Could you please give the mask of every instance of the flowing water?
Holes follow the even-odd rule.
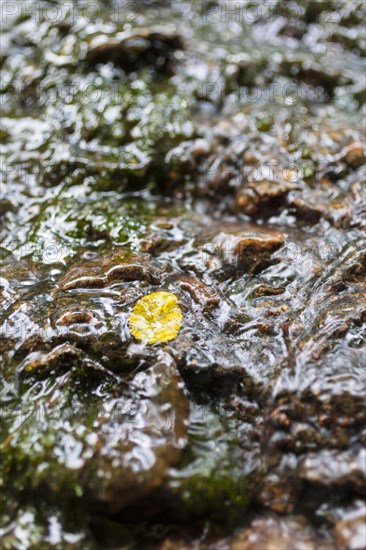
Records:
[[[2,6],[2,147],[0,303],[1,401],[1,531],[3,548],[271,549],[324,548],[362,550],[365,545],[366,436],[365,427],[365,297],[366,249],[365,226],[365,6],[363,2],[200,2],[186,0],[85,2],[4,2]],[[139,297],[161,290],[176,294],[183,314],[182,328],[175,340],[150,346],[134,340],[127,321]]]

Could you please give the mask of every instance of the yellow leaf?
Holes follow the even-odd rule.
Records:
[[[142,298],[137,302],[130,316],[129,325],[132,334],[138,341],[142,341],[151,344],[166,342],[175,338],[180,330],[182,321],[182,313],[177,298],[174,294],[167,292],[161,291],[153,293]]]

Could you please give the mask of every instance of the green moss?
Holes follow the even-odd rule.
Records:
[[[314,177],[315,173],[315,169],[313,165],[307,164],[303,167],[303,171],[304,179],[310,179]]]
[[[28,211],[23,212],[24,219],[23,223],[24,239],[20,239],[20,243],[12,239],[8,241],[10,250],[19,250],[22,256],[32,255],[33,260],[38,260],[50,263],[61,261],[66,257],[74,255],[80,249],[103,249],[107,250],[113,246],[126,245],[132,250],[136,250],[154,215],[155,209],[154,199],[145,202],[131,194],[111,195],[107,193],[91,191],[86,181],[83,185],[75,186],[71,189],[67,188],[51,190],[46,194],[46,199],[42,201],[35,200],[27,206]],[[8,245],[5,240],[4,247]]]
[[[274,120],[272,116],[268,115],[258,115],[256,122],[256,126],[257,130],[262,132],[269,131],[272,127],[274,123]]]
[[[227,510],[227,517],[234,522],[245,510],[248,504],[248,496],[247,487],[248,479],[244,472],[245,457],[236,434],[236,420],[228,414],[212,405],[198,406],[191,403],[191,425],[189,433],[189,441],[181,467],[176,469],[171,469],[169,483],[173,491],[182,500],[182,514],[209,517],[222,517],[223,510]]]
[[[94,420],[98,412],[98,408],[101,397],[111,390],[110,383],[89,367],[84,367],[81,363],[71,368],[69,372],[60,374],[57,368],[44,379],[36,372],[21,376],[20,386],[22,398],[18,403],[4,408],[3,433],[8,435],[4,438],[1,450],[2,471],[6,474],[7,482],[18,488],[23,500],[32,499],[41,491],[45,499],[52,498],[61,507],[68,505],[69,498],[75,499],[81,496],[83,492],[80,486],[80,473],[85,461],[83,457],[84,439],[88,433],[92,433]]]
[[[311,159],[311,153],[308,147],[304,146],[302,149],[301,154],[301,158],[304,159]]]

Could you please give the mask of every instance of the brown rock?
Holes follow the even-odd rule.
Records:
[[[261,233],[263,234],[251,235],[250,234],[239,240],[234,249],[234,252],[237,256],[239,264],[251,272],[253,272],[260,268],[263,268],[272,263],[272,254],[280,248],[285,243],[285,235],[280,233]]]
[[[302,516],[288,516],[283,518],[275,516],[267,516],[254,519],[249,526],[237,534],[233,539],[230,550],[331,550],[335,548],[329,539],[323,541],[319,539],[307,520]]]
[[[299,463],[299,474],[302,479],[327,485],[346,486],[351,486],[358,490],[366,490],[366,450],[362,449],[350,451],[328,450],[324,449],[318,453],[310,453]]]
[[[118,34],[114,37],[104,36],[98,36],[90,45],[86,59],[91,65],[111,62],[129,72],[141,67],[151,65],[160,70],[170,73],[171,69],[170,63],[173,59],[171,53],[172,52],[183,47],[182,40],[176,32],[174,27],[164,26],[143,28],[128,30]]]
[[[273,230],[264,231],[257,227],[251,226],[240,231],[237,226],[231,227],[222,226],[223,231],[213,236],[213,247],[216,256],[220,257],[223,264],[227,266],[235,267],[241,271],[245,271],[250,273],[254,273],[261,270],[275,262],[271,255],[275,252],[285,243],[286,235],[280,232]]]
[[[86,310],[82,310],[75,306],[70,310],[66,311],[60,314],[60,315],[56,321],[55,325],[70,326],[76,324],[85,323],[89,323],[93,320],[93,316],[92,312]]]
[[[169,468],[177,463],[187,440],[187,433],[189,404],[183,389],[183,383],[175,364],[170,357],[162,353],[161,360],[147,370],[136,375],[131,384],[135,393],[127,399],[113,400],[103,404],[94,423],[95,431],[98,435],[90,453],[90,465],[94,463],[97,467],[83,473],[81,477],[92,497],[106,510],[113,512],[144,503],[142,511],[146,512],[148,507],[145,500],[152,491],[162,485],[166,478]]]
[[[340,548],[350,550],[364,550],[366,546],[366,513],[362,516],[344,520],[339,522],[335,528],[335,532],[337,547]]]
[[[168,240],[165,236],[157,233],[153,233],[146,238],[146,240],[141,243],[140,251],[145,252],[155,255],[168,249],[172,244],[172,242]]]
[[[335,537],[337,544],[337,548],[351,550],[364,550],[366,546],[366,503],[359,500],[360,501],[355,502],[351,510],[343,511],[342,516],[336,524],[334,530]]]
[[[9,199],[1,198],[0,201],[0,217],[8,212],[13,212],[16,210],[14,206]]]
[[[326,219],[336,227],[346,227],[349,223],[352,217],[352,207],[347,197],[339,193],[337,197],[333,198],[333,190],[326,192],[321,190],[317,190],[310,193],[304,193],[290,198],[288,202],[289,206],[293,209],[298,217],[310,223],[316,223],[322,218]]]
[[[349,167],[355,169],[361,166],[365,163],[366,156],[365,155],[365,146],[360,142],[354,142],[346,147],[342,153],[342,160],[344,160]]]
[[[74,266],[70,270],[60,281],[60,288],[62,291],[86,288],[85,289],[105,288],[113,284],[121,282],[137,281],[158,282],[157,275],[148,261],[148,257],[142,256],[126,256],[126,258],[101,258],[88,262],[82,262]]]
[[[295,503],[297,502],[299,494],[299,484],[289,481],[283,481],[277,476],[266,476],[261,483],[258,498],[259,502],[268,508],[276,512],[283,513],[290,513],[293,511]]]
[[[207,312],[212,310],[219,306],[221,300],[219,296],[216,291],[201,281],[193,277],[187,277],[189,276],[181,278],[180,282],[182,289],[188,292],[192,299],[197,303],[202,306],[203,310]]]
[[[244,187],[239,188],[235,201],[235,207],[237,211],[242,212],[250,216],[254,216],[259,214],[266,210],[270,210],[283,203],[289,192],[296,187],[294,183],[289,181],[276,182],[267,180],[263,180],[259,182],[250,182]]]
[[[65,368],[65,366],[70,366],[74,365],[79,361],[81,356],[79,351],[67,342],[56,347],[50,353],[45,353],[38,351],[30,353],[21,365],[20,370],[27,372],[30,372],[42,370],[48,370],[59,367]]]

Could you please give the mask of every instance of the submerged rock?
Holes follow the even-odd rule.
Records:
[[[235,199],[235,208],[237,212],[246,214],[250,216],[254,216],[259,214],[263,214],[266,210],[270,211],[278,207],[279,205],[284,204],[286,198],[290,191],[297,187],[292,181],[273,182],[275,181],[261,180],[263,181],[249,183],[245,186],[240,187],[237,192]]]
[[[18,471],[18,484],[28,491],[44,490],[58,499],[68,491],[69,498],[89,502],[92,507],[113,512],[126,508],[145,499],[151,491],[163,483],[169,468],[177,462],[187,439],[188,402],[183,393],[182,382],[173,361],[164,353],[155,364],[132,378],[129,391],[121,379],[111,377],[101,366],[67,345],[56,349],[47,357],[31,356],[23,364],[20,371],[21,380],[20,387],[24,401],[22,410],[26,412],[26,421],[20,431],[15,430],[12,436],[7,439],[4,459],[8,473]],[[42,383],[37,379],[46,364],[54,372]],[[20,419],[20,415],[6,421],[16,426]],[[32,474],[25,467],[29,462],[32,466]]]
[[[347,164],[349,166],[354,169],[358,168],[365,164],[366,157],[365,152],[365,145],[360,142],[355,142],[347,146],[342,154],[342,157]]]
[[[126,255],[126,260],[118,263],[118,258],[114,261],[108,258],[98,259],[87,264],[83,262],[80,267],[78,266],[73,267],[70,271],[60,282],[60,291],[68,291],[78,289],[83,289],[106,288],[119,283],[135,281],[143,281],[151,283],[156,283],[159,281],[156,270],[148,267],[148,258],[138,257],[134,258],[133,256]]]
[[[212,255],[218,258],[222,262],[223,266],[235,268],[237,273],[246,272],[253,274],[276,262],[272,255],[283,246],[286,239],[286,235],[278,231],[263,230],[261,227],[248,226],[241,229],[239,225],[229,226],[222,225],[222,231],[210,237],[212,240],[202,246],[203,253],[207,256]]]
[[[168,72],[172,71],[174,58],[173,54],[175,50],[182,49],[183,45],[181,37],[177,33],[173,26],[159,26],[150,28],[140,28],[122,32],[113,37],[100,35],[94,38],[90,43],[86,58],[87,62],[93,65],[101,63],[105,64],[111,62],[129,72],[137,69],[143,66],[153,66],[157,71]]]
[[[324,517],[334,526],[334,535],[337,546],[337,548],[355,550],[360,550],[364,548],[366,537],[366,504],[362,499],[357,499],[343,507],[324,505],[318,511],[319,516]]]
[[[180,284],[182,289],[188,292],[192,299],[202,307],[204,312],[209,312],[215,309],[219,306],[221,302],[221,298],[215,290],[211,288],[203,282],[193,277],[187,277],[189,276],[180,278]]]
[[[315,455],[310,453],[299,463],[299,474],[302,479],[327,485],[350,486],[361,491],[366,489],[366,449],[357,447],[351,450],[343,452],[338,451],[324,450]]]
[[[231,550],[304,550],[329,550],[336,547],[330,537],[320,539],[305,517],[301,516],[290,516],[282,518],[279,516],[269,516],[266,517],[254,519],[248,527],[235,536],[231,544]]]
[[[345,227],[350,224],[352,217],[352,205],[346,195],[339,194],[336,197],[334,190],[321,190],[307,194],[303,194],[293,193],[288,202],[290,209],[295,211],[296,215],[300,218],[312,223],[317,223],[323,217],[337,227]]]

